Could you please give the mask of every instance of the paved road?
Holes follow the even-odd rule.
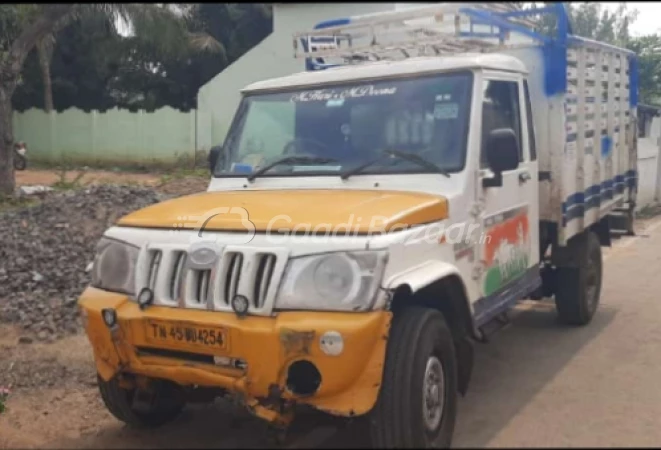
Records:
[[[460,402],[458,419],[453,447],[622,446],[657,446],[661,444],[661,223],[655,222],[637,238],[622,242],[606,252],[603,289],[600,309],[589,326],[581,328],[571,328],[556,324],[553,303],[526,303],[522,311],[516,314],[510,327],[494,336],[491,343],[477,346],[474,376],[467,396]],[[336,444],[351,443],[349,435],[324,442],[324,447]]]
[[[639,237],[624,239],[607,252],[601,306],[591,325],[581,328],[564,327],[556,323],[553,304],[528,302],[513,315],[513,325],[494,336],[491,344],[477,345],[474,376],[468,395],[460,400],[454,447],[657,446],[661,443],[661,309],[661,220],[656,220]],[[34,399],[36,407],[15,405],[14,414],[27,417],[35,408],[35,434],[48,425],[51,429],[46,440],[34,441],[38,447],[130,448],[179,447],[235,448],[264,447],[269,445],[259,421],[244,417],[233,417],[236,413],[220,407],[205,407],[188,410],[180,420],[156,432],[142,433],[125,429],[102,409],[95,388],[84,392],[59,395],[54,402],[46,393]],[[352,424],[311,414],[298,420],[285,447],[296,448],[367,447],[366,434],[359,421]],[[87,423],[94,429],[81,435],[66,428],[77,415],[75,423]],[[52,409],[46,420],[39,408]],[[90,406],[82,413],[82,405]]]

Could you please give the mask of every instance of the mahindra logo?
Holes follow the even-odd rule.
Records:
[[[195,268],[207,268],[213,265],[220,255],[221,249],[215,242],[211,241],[205,242],[197,242],[192,244],[189,250],[189,266]]]

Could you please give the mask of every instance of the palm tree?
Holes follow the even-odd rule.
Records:
[[[46,88],[50,83],[50,59],[57,32],[72,21],[89,19],[94,16],[103,15],[116,26],[119,20],[130,25],[135,37],[147,39],[154,44],[156,52],[183,52],[192,45],[195,49],[217,51],[222,50],[220,44],[208,35],[187,33],[186,24],[187,5],[178,6],[159,4],[0,4],[0,194],[12,194],[15,187],[13,164],[12,96],[19,81],[25,60],[30,51],[36,47],[38,52]],[[52,98],[45,103],[52,109]]]
[[[54,109],[52,91],[52,82],[50,68],[53,52],[55,45],[55,34],[53,33],[43,37],[37,42],[36,47],[39,63],[41,71],[44,90],[44,109],[46,112],[50,112]]]
[[[194,6],[190,4],[168,4],[167,7],[183,19],[184,30],[177,30],[173,37],[181,37],[186,39],[172,40],[159,47],[164,56],[170,56],[174,53],[185,51],[200,52],[226,53],[223,45],[207,33],[186,31],[186,23],[191,16]],[[49,113],[54,109],[50,66],[56,42],[57,32],[65,26],[70,21],[65,21],[51,33],[39,40],[36,45],[37,55],[42,77],[44,100],[44,110]],[[148,25],[143,19],[141,24],[137,24],[143,39],[148,40],[150,45],[159,44],[163,34],[157,30],[147,29]],[[92,11],[93,14],[99,15],[99,11]],[[102,17],[106,15],[105,11],[101,13]],[[141,20],[134,16],[134,20]]]

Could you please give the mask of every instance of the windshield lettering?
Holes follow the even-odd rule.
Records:
[[[397,87],[389,87],[377,88],[372,85],[368,85],[342,90],[337,90],[325,89],[309,91],[305,91],[292,95],[291,100],[293,102],[328,101],[331,100],[341,100],[349,98],[359,98],[367,96],[373,96],[394,95],[397,91]]]

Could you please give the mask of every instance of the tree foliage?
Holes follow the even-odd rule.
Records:
[[[87,23],[99,18],[104,18],[114,27],[120,20],[132,27],[134,39],[142,42],[149,41],[154,52],[159,55],[174,54],[183,54],[190,46],[191,38],[198,39],[205,37],[199,34],[190,34],[185,25],[184,16],[170,4],[150,4],[120,3],[116,4],[98,3],[86,4],[0,4],[0,194],[12,193],[15,185],[13,166],[12,100],[17,87],[25,85],[30,81],[22,76],[27,57],[39,47],[50,56],[51,49],[43,46],[52,38],[56,38],[59,32],[76,22]],[[206,37],[208,46],[213,44],[213,39]],[[42,57],[40,61],[43,67],[46,58]]]
[[[648,35],[639,37],[630,41],[627,47],[638,55],[639,61],[639,96],[641,102],[654,105],[661,105],[661,37],[658,35]]]
[[[50,66],[54,107],[58,112],[73,106],[85,110],[97,109],[102,111],[112,107],[153,110],[166,105],[183,110],[195,108],[198,89],[248,50],[265,38],[272,30],[272,9],[265,4],[217,4],[177,4],[182,12],[184,26],[189,36],[188,45],[180,39],[165,45],[155,45],[148,24],[135,23],[133,27],[141,32],[127,37],[119,35],[105,16],[90,17],[86,20],[75,22],[58,32]],[[20,111],[33,107],[44,108],[44,83],[38,62],[38,53],[35,49],[28,57],[23,75],[23,82],[14,95],[13,107]]]

